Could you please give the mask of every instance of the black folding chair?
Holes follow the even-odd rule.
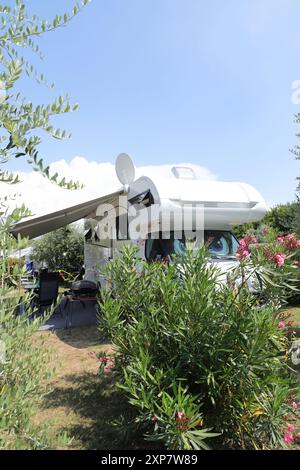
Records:
[[[35,303],[38,308],[39,314],[48,309],[56,302],[58,295],[58,290],[59,286],[60,278],[59,274],[55,272],[46,272],[41,274],[39,279],[40,283]]]

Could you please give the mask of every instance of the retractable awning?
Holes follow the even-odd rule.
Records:
[[[45,215],[26,220],[17,224],[12,228],[11,232],[16,238],[19,234],[23,237],[28,237],[31,239],[52,231],[84,218],[91,216],[96,212],[97,208],[100,204],[110,204],[117,207],[119,203],[119,196],[123,194],[123,188],[121,190],[99,198],[95,199]]]

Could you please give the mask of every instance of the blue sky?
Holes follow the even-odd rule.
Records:
[[[38,67],[57,87],[51,92],[26,79],[22,84],[23,91],[28,98],[45,102],[56,94],[68,92],[74,101],[80,104],[79,112],[58,118],[56,123],[72,132],[72,139],[63,143],[46,139],[40,150],[48,163],[63,158],[69,161],[77,155],[99,162],[113,162],[117,154],[123,151],[130,154],[137,165],[166,164],[186,161],[206,167],[221,180],[245,181],[257,187],[270,204],[293,200],[300,165],[289,151],[297,141],[295,133],[300,131],[300,125],[293,124],[293,115],[300,111],[300,105],[291,104],[292,82],[300,78],[299,62],[300,48],[300,4],[298,0],[139,0],[94,0],[81,14],[65,28],[43,37],[40,44],[46,59]],[[70,8],[73,1],[53,0],[49,1],[31,0],[26,3],[32,12],[47,18]]]

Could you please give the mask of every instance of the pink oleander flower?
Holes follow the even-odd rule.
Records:
[[[284,436],[284,442],[287,443],[292,443],[294,440],[294,436],[290,433],[285,433]]]
[[[115,364],[115,358],[113,357],[107,357],[106,360],[106,364],[104,368],[104,372],[109,372],[107,373],[111,372]]]
[[[236,255],[239,260],[244,260],[248,257],[250,253],[249,253],[248,249],[242,246],[240,246],[237,250],[237,251]]]
[[[250,235],[248,235],[243,238],[243,239],[240,240],[240,244],[237,250],[237,251],[236,255],[238,259],[242,261],[246,259],[249,255],[250,254],[249,249],[249,245],[258,243],[257,242],[257,240],[254,236]]]
[[[289,242],[293,240],[296,234],[294,233],[290,233],[292,234],[289,234],[285,236],[285,240]]]
[[[296,401],[292,401],[291,403],[291,407],[295,410],[298,409],[298,403]]]
[[[185,413],[183,412],[177,412],[177,417],[180,421],[181,420],[185,419]]]
[[[291,424],[288,424],[287,429],[288,432],[294,432],[295,430],[295,426]]]
[[[189,425],[190,418],[186,418],[186,416],[184,412],[177,412],[177,426],[176,424],[177,429],[181,430],[182,431],[187,430]]]
[[[257,240],[256,237],[255,237],[252,235],[247,235],[244,239],[246,243],[247,247],[248,246],[251,244],[257,244]]]
[[[299,440],[300,440],[300,433],[297,433],[294,437],[294,439]]]
[[[264,249],[264,251],[263,251],[265,256],[268,261],[273,261],[273,258],[274,254],[268,249]]]
[[[281,321],[278,323],[278,328],[282,329],[286,327],[286,326],[285,322]]]
[[[241,239],[240,242],[240,246],[245,247],[243,248],[248,248],[250,244],[255,244],[257,243],[257,239],[253,236],[252,235],[248,235]]]
[[[275,255],[273,259],[274,261],[277,265],[279,267],[283,266],[284,262],[285,262],[286,256],[284,253],[279,253]]]
[[[296,233],[292,233],[285,236],[279,236],[277,239],[278,242],[283,245],[288,249],[290,250],[290,251],[300,247],[300,240],[298,240],[296,239],[297,235]]]

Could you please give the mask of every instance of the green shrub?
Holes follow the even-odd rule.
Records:
[[[255,234],[259,239],[259,233],[264,227],[268,227],[281,234],[291,233],[291,232],[300,230],[300,206],[299,199],[293,202],[285,204],[278,204],[269,210],[261,221],[257,222],[243,224],[239,226],[233,227],[233,231],[237,237],[239,239],[250,233]]]
[[[66,226],[44,235],[33,242],[33,246],[32,257],[34,261],[40,264],[45,262],[51,271],[64,271],[67,273],[77,273],[81,268],[84,262],[83,252],[84,240],[83,234],[79,230],[72,226]]]
[[[176,262],[168,266],[157,263],[148,264],[140,261],[134,249],[126,246],[121,256],[109,263],[106,274],[112,289],[104,291],[101,304],[100,329],[102,335],[110,337],[116,349],[115,371],[120,385],[137,411],[136,419],[140,424],[147,439],[161,443],[169,449],[200,449],[208,446],[263,449],[282,444],[282,432],[283,418],[290,408],[286,404],[291,388],[290,374],[284,354],[287,344],[285,330],[279,328],[271,307],[258,307],[255,297],[246,289],[230,288],[220,284],[218,269],[208,262],[204,247],[195,255],[187,253]]]

